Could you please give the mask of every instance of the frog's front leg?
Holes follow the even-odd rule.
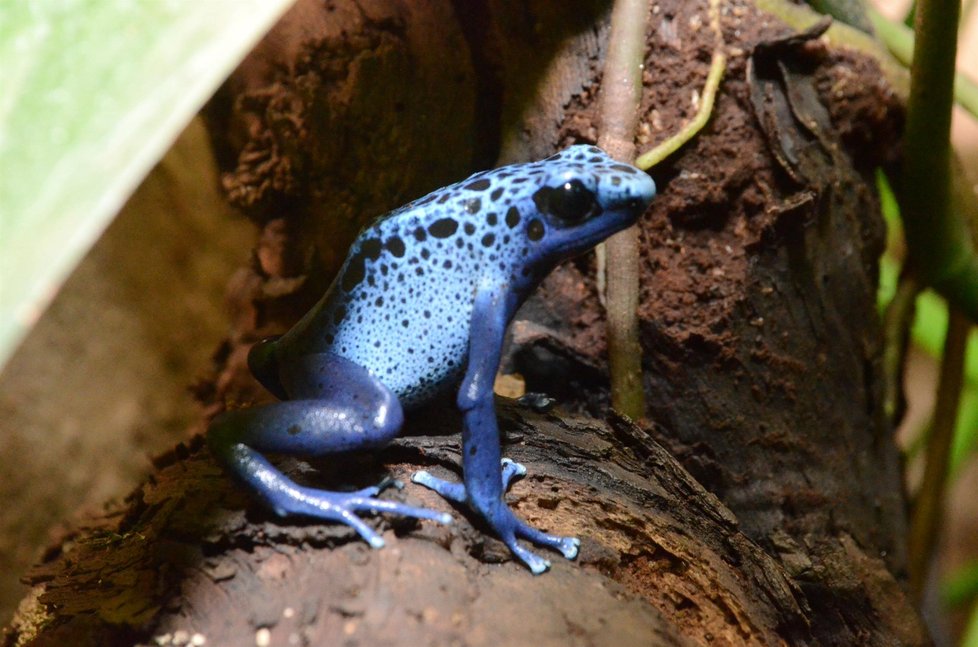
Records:
[[[263,456],[262,452],[307,456],[316,456],[383,445],[397,434],[403,422],[403,413],[399,402],[386,386],[358,365],[338,356],[326,353],[306,356],[280,369],[283,391],[294,399],[264,406],[227,412],[217,417],[208,430],[208,443],[212,451],[232,473],[251,487],[266,504],[281,516],[300,515],[344,523],[352,527],[373,547],[383,547],[383,538],[356,515],[363,512],[386,512],[450,523],[451,515],[375,498],[381,487],[366,488],[357,492],[334,492],[301,486],[289,479]]]
[[[494,406],[493,383],[499,363],[505,328],[513,308],[511,291],[504,286],[481,288],[476,295],[472,316],[467,371],[458,395],[458,405],[464,416],[462,440],[464,484],[446,482],[425,472],[417,472],[411,480],[434,490],[449,500],[468,505],[481,516],[517,557],[527,565],[534,574],[540,574],[549,568],[549,562],[518,544],[520,538],[559,550],[568,560],[576,557],[580,545],[577,539],[554,536],[535,529],[518,519],[503,499],[505,489],[511,479],[526,472],[521,465],[501,458],[500,441]]]

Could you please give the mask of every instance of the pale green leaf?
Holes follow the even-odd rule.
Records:
[[[293,0],[0,0],[0,366],[52,297],[67,274],[210,95]]]

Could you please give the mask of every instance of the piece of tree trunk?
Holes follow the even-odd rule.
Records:
[[[506,546],[475,528],[456,510],[453,526],[399,519],[379,521],[389,546],[373,551],[347,527],[317,523],[280,523],[224,475],[205,451],[179,451],[159,461],[159,472],[123,505],[66,540],[74,547],[33,571],[30,579],[44,588],[39,600],[58,611],[41,644],[115,645],[136,636],[148,643],[179,633],[204,635],[210,645],[249,644],[262,626],[271,630],[274,644],[286,644],[294,632],[307,644],[419,645],[565,644],[571,635],[582,644],[656,644],[719,643],[813,644],[803,597],[781,566],[741,533],[731,512],[693,480],[648,434],[627,422],[539,414],[504,405],[501,420],[508,455],[528,466],[529,474],[510,494],[518,514],[553,531],[581,536],[583,549],[575,564],[553,555],[554,569],[536,578],[512,560]],[[419,467],[450,475],[459,461],[457,435],[405,437],[377,456],[361,455],[331,462],[314,476],[297,461],[289,472],[307,481],[356,485],[377,482],[389,469],[403,481]],[[447,409],[436,409],[420,417],[427,432],[454,431],[460,420]],[[408,486],[398,497],[445,509],[449,507],[418,486]],[[140,635],[143,622],[153,630]]]
[[[535,579],[457,511],[454,527],[384,519],[388,547],[373,552],[343,526],[275,520],[223,474],[198,443],[161,461],[159,471],[123,505],[72,535],[27,577],[36,587],[7,640],[9,644],[228,644],[679,644],[926,644],[927,639],[903,588],[905,525],[898,457],[881,409],[879,322],[875,312],[876,260],[882,248],[882,225],[872,187],[872,167],[892,160],[901,113],[872,60],[803,39],[785,43],[789,30],[745,1],[723,3],[722,23],[730,61],[712,121],[692,144],[654,171],[662,192],[640,225],[643,246],[641,316],[650,424],[640,429],[607,413],[602,317],[587,258],[563,265],[518,315],[505,365],[585,417],[504,407],[501,422],[508,456],[525,463],[530,475],[510,495],[519,514],[538,525],[584,539],[578,563],[555,557],[553,572]],[[231,282],[232,331],[213,384],[197,390],[213,414],[224,404],[263,400],[243,365],[249,343],[287,327],[322,293],[358,227],[371,217],[482,166],[550,154],[555,142],[593,141],[608,3],[347,1],[300,3],[232,78],[207,112],[230,200],[263,228],[254,261]],[[655,2],[646,68],[640,152],[666,137],[691,115],[713,51],[705,2]],[[389,470],[405,481],[413,469],[452,470],[458,463],[458,436],[431,436],[461,428],[450,407],[434,408],[414,417],[414,433],[377,455],[283,464],[315,485],[368,485]],[[400,496],[435,507],[444,503],[411,485]]]

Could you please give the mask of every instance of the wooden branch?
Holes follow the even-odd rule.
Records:
[[[740,532],[730,511],[694,481],[646,432],[620,418],[611,421],[539,415],[508,404],[502,407],[501,423],[510,456],[528,466],[528,477],[514,486],[510,497],[519,515],[550,530],[582,536],[582,552],[575,564],[554,556],[554,571],[536,578],[512,560],[507,549],[424,489],[410,485],[394,496],[450,510],[458,522],[449,527],[391,519],[371,521],[386,529],[387,548],[373,551],[344,526],[276,520],[226,477],[199,443],[158,460],[159,470],[123,503],[74,534],[27,577],[35,589],[34,617],[22,613],[15,637],[37,631],[34,644],[178,644],[173,636],[203,636],[208,645],[254,644],[257,633],[267,631],[275,644],[287,644],[295,634],[308,644],[339,644],[346,640],[385,645],[449,644],[457,640],[486,644],[560,644],[569,632],[587,644],[816,644],[808,626],[806,598],[780,565]],[[459,438],[451,435],[402,438],[376,461],[367,455],[331,462],[323,473],[312,473],[302,464],[292,462],[292,472],[317,485],[337,479],[358,485],[376,480],[388,469],[403,480],[419,466],[448,475],[457,470]],[[457,415],[434,410],[423,416],[425,432],[457,429]]]

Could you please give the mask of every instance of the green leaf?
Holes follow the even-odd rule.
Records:
[[[61,282],[205,101],[293,0],[3,0],[0,4],[0,276],[0,367],[55,293]]]

